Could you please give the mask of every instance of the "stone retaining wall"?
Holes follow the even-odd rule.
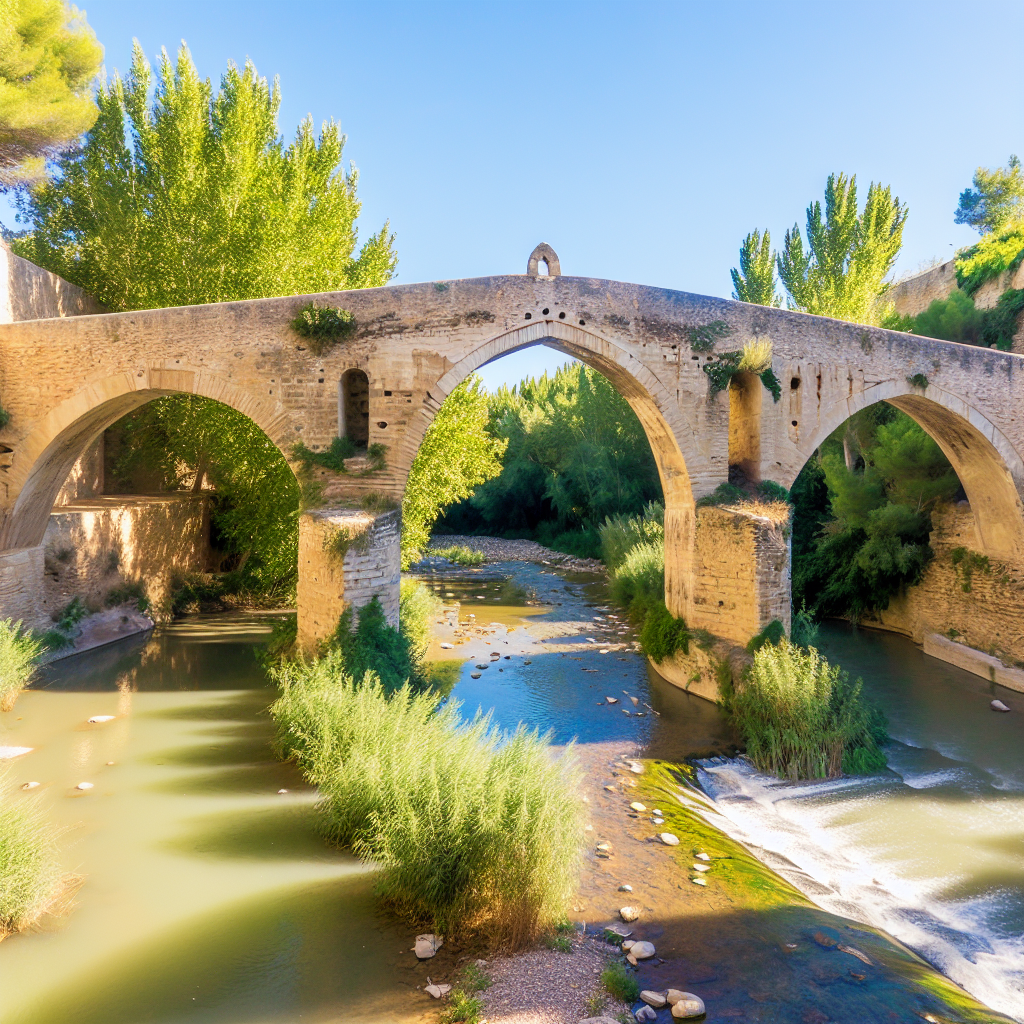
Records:
[[[991,559],[985,562],[976,555],[979,549],[973,514],[966,503],[939,509],[933,515],[933,530],[929,541],[936,555],[926,568],[921,583],[891,601],[888,608],[863,619],[863,624],[904,634],[921,645],[932,632],[951,636],[967,646],[999,657],[1009,664],[1024,664],[1024,566]],[[954,562],[954,552],[966,548],[967,555]]]
[[[171,580],[175,573],[205,571],[209,556],[209,503],[206,495],[179,492],[156,495],[108,496],[81,500],[53,509],[42,547],[43,559],[41,578],[43,610],[52,615],[78,595],[92,610],[103,607],[111,591],[126,584],[141,583],[157,617],[168,614]]]
[[[299,646],[308,648],[323,641],[333,633],[343,612],[350,606],[362,607],[378,596],[390,625],[398,626],[401,564],[400,555],[400,510],[374,514],[359,510],[335,508],[305,512],[299,519],[299,571],[297,593]]]

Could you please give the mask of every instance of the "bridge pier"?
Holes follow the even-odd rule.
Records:
[[[400,510],[375,513],[347,508],[327,508],[305,512],[300,516],[297,596],[299,648],[314,648],[333,634],[344,611],[351,606],[359,608],[379,598],[390,626],[398,626],[400,587]]]

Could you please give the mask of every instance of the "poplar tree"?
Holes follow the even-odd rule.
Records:
[[[733,297],[739,301],[774,307],[781,306],[781,299],[776,292],[775,269],[775,255],[772,250],[769,230],[765,230],[763,235],[756,229],[744,238],[740,251],[740,269],[732,269],[731,274],[734,287]]]
[[[797,224],[785,234],[783,250],[777,257],[779,275],[791,298],[790,307],[801,311],[859,323],[879,323],[884,315],[878,300],[884,289],[886,277],[893,268],[900,251],[907,210],[885,185],[870,183],[863,213],[858,213],[856,176],[831,174],[826,184],[824,216],[820,202],[815,201],[808,207],[806,221],[807,249]]]
[[[317,139],[310,117],[300,123],[293,142],[286,148],[278,132],[279,86],[260,77],[249,60],[241,70],[230,63],[217,91],[198,74],[188,49],[182,44],[175,63],[162,51],[152,100],[153,71],[136,41],[130,73],[98,91],[99,116],[79,151],[58,160],[59,175],[24,198],[21,211],[33,225],[33,233],[15,246],[18,253],[77,284],[109,308],[118,311],[379,286],[391,279],[397,262],[387,224],[357,250],[357,171],[340,169],[345,138],[334,121],[325,122]]]
[[[826,182],[824,214],[819,200],[808,205],[806,216],[806,247],[798,224],[786,232],[782,253],[771,254],[769,233],[752,232],[745,238],[740,251],[740,269],[731,271],[737,299],[764,305],[779,305],[775,290],[772,258],[787,292],[789,308],[859,323],[886,325],[892,313],[880,299],[886,288],[885,278],[892,269],[900,251],[908,209],[891,193],[891,188],[874,182],[870,184],[863,212],[858,212],[856,175],[831,174]]]
[[[46,160],[77,144],[79,137],[93,126],[98,112],[91,91],[103,58],[103,50],[81,12],[60,0],[0,0],[0,188],[7,189],[40,181],[44,177]]]

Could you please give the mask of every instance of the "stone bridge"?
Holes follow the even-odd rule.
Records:
[[[1024,565],[1024,367],[1020,356],[727,300],[619,282],[561,276],[555,254],[541,245],[530,260],[529,273],[116,314],[68,315],[88,307],[54,303],[53,292],[69,286],[8,254],[8,293],[30,276],[33,291],[0,327],[0,401],[11,417],[0,437],[0,615],[22,615],[15,581],[33,572],[50,509],[72,466],[103,431],[126,413],[159,396],[182,392],[217,399],[251,417],[287,456],[298,440],[315,450],[346,433],[363,443],[387,445],[386,468],[370,474],[339,477],[326,492],[341,503],[372,489],[399,498],[420,442],[444,398],[475,369],[510,352],[541,343],[579,359],[604,374],[633,407],[650,439],[666,500],[666,603],[692,625],[742,643],[775,617],[789,623],[788,529],[753,514],[694,507],[737,468],[750,480],[773,480],[788,488],[818,445],[853,412],[885,400],[910,415],[936,440],[960,476],[974,516],[969,548],[1012,566]],[[713,396],[703,365],[754,338],[770,339],[782,394],[777,402],[752,376]],[[288,324],[308,302],[345,307],[355,315],[356,333],[318,358]],[[331,590],[344,603],[344,571],[326,571],[308,543],[300,560],[300,621],[311,636],[326,630],[340,603],[318,613],[310,606]],[[397,586],[396,551],[365,595]],[[713,352],[698,344],[709,324],[718,326]],[[395,548],[398,534],[391,528],[386,544]]]

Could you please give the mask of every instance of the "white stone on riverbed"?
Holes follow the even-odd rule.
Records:
[[[652,942],[643,941],[639,941],[634,943],[629,951],[631,955],[638,960],[649,959],[655,955],[655,947]]]
[[[438,984],[432,983],[425,986],[425,992],[434,998],[439,999],[448,994],[451,990],[451,984]]]
[[[40,783],[37,781],[31,781],[24,783],[21,787],[22,790],[31,790],[40,786]]]
[[[636,774],[642,774],[644,771],[644,766],[637,762],[632,762],[629,766],[630,771]]]
[[[646,806],[640,802],[634,801],[629,805],[632,810],[639,812],[643,812],[646,810]]]
[[[657,1013],[650,1005],[645,1005],[636,1011],[634,1015],[637,1022],[651,1022],[657,1020]]]
[[[614,704],[618,703],[618,699],[613,697],[606,697],[606,704]]]
[[[706,1012],[705,1004],[702,999],[691,993],[683,993],[683,999],[673,1004],[671,1012],[673,1017],[677,1019],[688,1019],[703,1016]]]
[[[710,870],[710,866],[706,864],[701,863],[699,864],[694,864],[693,869],[699,872],[706,872]]]
[[[619,886],[618,891],[623,892],[632,892],[633,890],[632,886],[628,884],[624,884]]]
[[[90,790],[94,788],[94,784],[90,782],[81,782],[75,786],[75,789],[81,791],[86,791]]]
[[[420,959],[427,959],[433,957],[443,944],[443,939],[433,934],[421,934],[416,936],[414,949],[416,956]]]
[[[627,906],[620,908],[619,913],[620,916],[623,921],[629,923],[636,921],[640,915],[640,911],[637,907]]]
[[[446,650],[455,648],[453,644],[446,642],[440,644],[441,648]]]
[[[666,1005],[666,995],[662,992],[657,992],[650,990],[645,990],[640,992],[640,998],[650,1006],[659,1009]]]
[[[34,749],[30,747],[14,746],[0,746],[0,760],[16,758],[30,752]]]
[[[1011,709],[1000,700],[997,699],[990,702],[990,706],[993,710],[1001,712],[1009,712]]]
[[[672,833],[664,832],[659,835],[659,837],[662,843],[669,846],[679,846],[679,838]]]
[[[694,855],[696,859],[707,862],[711,860],[710,856],[705,853],[701,852]]]
[[[117,716],[109,715],[96,715],[91,717],[87,720],[88,724],[101,724],[113,720]]]

